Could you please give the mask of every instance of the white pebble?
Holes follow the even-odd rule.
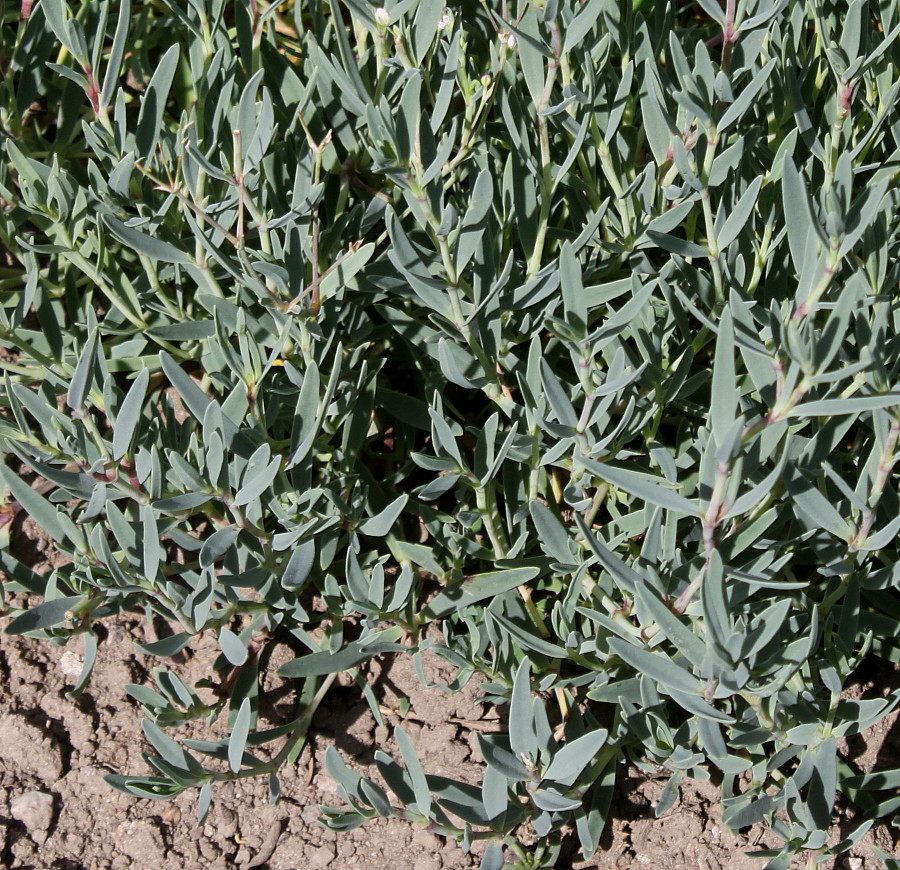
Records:
[[[42,845],[47,839],[47,835],[53,816],[53,798],[51,794],[35,791],[28,791],[10,801],[10,814],[25,826],[32,840],[38,845]]]

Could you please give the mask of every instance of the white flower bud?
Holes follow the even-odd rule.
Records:
[[[377,24],[381,27],[386,27],[390,25],[391,21],[390,13],[384,7],[379,7],[374,12],[374,17]]]
[[[515,35],[511,33],[507,33],[505,37],[505,41],[508,48],[511,49],[515,48],[516,44],[516,39]]]
[[[480,81],[483,88],[487,89],[490,85],[492,80],[490,74],[484,73],[481,77]]]

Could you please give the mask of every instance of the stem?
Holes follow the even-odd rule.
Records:
[[[769,731],[775,731],[775,722],[763,707],[762,699],[755,695],[748,693],[742,693],[742,696],[754,712],[762,726]]]
[[[394,43],[395,51],[398,58],[406,70],[415,69],[416,65],[412,60],[409,54],[402,32],[398,27],[395,32]]]
[[[604,502],[609,491],[609,484],[604,483],[597,489],[593,498],[591,506],[583,518],[588,528],[592,527],[598,513]]]
[[[310,287],[311,300],[310,306],[313,313],[317,313],[321,307],[320,284],[319,246],[320,226],[319,203],[317,203],[311,216],[311,275],[312,279]],[[315,150],[314,173],[313,185],[319,185],[324,151],[331,140],[332,134],[330,129],[321,143],[317,143]]]
[[[441,171],[442,177],[446,175],[450,176],[444,183],[444,190],[450,189],[456,179],[456,169],[465,159],[472,150],[476,134],[480,132],[489,116],[488,109],[492,103],[496,90],[496,84],[500,78],[510,50],[506,40],[501,40],[498,65],[496,76],[488,85],[483,88],[481,101],[470,124],[465,127],[457,153]]]
[[[535,105],[539,133],[541,168],[540,183],[541,204],[538,228],[534,249],[528,263],[526,277],[530,278],[541,269],[542,260],[552,203],[553,190],[552,165],[548,119],[542,112],[548,108],[559,69],[560,48],[558,28],[553,35],[552,44],[553,56],[548,63],[548,68],[543,91],[539,100]]]
[[[210,216],[196,203],[175,186],[174,182],[165,182],[140,163],[136,163],[135,168],[139,171],[155,185],[156,189],[173,196],[193,211],[195,215],[210,227],[223,235],[235,247],[239,247],[239,238],[224,227],[220,223]]]
[[[754,263],[754,269],[746,289],[746,293],[748,297],[752,297],[756,290],[761,280],[772,237],[773,225],[772,221],[767,221],[764,228],[763,237],[756,255]]]
[[[717,237],[708,183],[718,144],[718,134],[714,126],[707,129],[708,146],[704,159],[702,171],[703,190],[701,194],[701,200],[710,262],[713,274],[715,292],[717,301],[724,302],[724,296],[723,275],[719,259],[721,253]]]
[[[782,403],[780,399],[782,391],[779,383],[776,401],[776,406],[766,415],[760,417],[753,423],[747,426],[741,434],[742,445],[767,426],[778,422],[785,417],[802,398],[809,389],[811,384],[808,378],[804,376],[786,399]],[[779,372],[779,381],[782,378]]]
[[[384,28],[379,26],[374,37],[375,56],[376,64],[376,75],[375,92],[373,100],[376,105],[379,102],[383,94],[387,78],[387,73],[388,69],[383,62],[387,59],[388,54],[386,50],[386,32]]]
[[[722,502],[730,474],[730,469],[728,465],[718,462],[716,469],[715,480],[708,508],[702,519],[702,533],[707,562],[711,558],[715,545],[715,530],[719,524],[722,511]]]
[[[318,278],[312,282],[291,300],[286,303],[278,303],[276,306],[281,313],[290,313],[302,299],[311,293],[318,294],[321,282],[352,255],[359,247],[359,243],[353,243],[347,253],[342,255],[322,272]]]
[[[261,67],[261,52],[262,28],[260,25],[260,19],[261,15],[258,6],[258,0],[249,0],[249,5],[251,14],[252,22],[251,63],[250,76],[254,75]]]
[[[472,332],[463,310],[460,288],[462,281],[454,263],[447,237],[439,233],[440,221],[433,211],[418,183],[409,176],[412,192],[419,200],[427,219],[429,232],[440,253],[442,263],[447,279],[447,290],[450,301],[454,323],[464,339],[467,346],[480,365],[488,382],[483,389],[484,393],[509,415],[515,405],[500,377],[498,365],[490,360],[481,343]]]
[[[497,522],[499,514],[494,493],[492,480],[482,483],[476,490],[476,504],[484,522],[485,529],[491,542],[494,552],[494,558],[497,560],[506,558],[508,551],[508,544],[504,531]]]
[[[720,254],[708,188],[704,188],[701,196],[706,232],[708,253],[713,275],[715,292],[717,301],[724,302],[723,274],[719,260]]]
[[[899,457],[895,456],[895,452],[900,434],[900,421],[895,419],[891,423],[890,429],[880,458],[878,468],[870,490],[867,509],[863,516],[858,530],[850,543],[850,547],[855,550],[861,547],[868,537],[874,522],[877,507],[890,474]]]
[[[672,608],[675,613],[680,614],[684,613],[694,596],[702,586],[703,582],[709,563],[708,558],[693,579],[676,601]]]
[[[184,312],[180,310],[174,305],[169,296],[163,289],[159,281],[157,270],[148,256],[142,253],[138,252],[138,258],[144,270],[151,288],[154,293],[154,297],[160,301],[175,321],[180,322],[184,317]]]
[[[734,30],[736,7],[736,0],[726,0],[726,7],[722,37],[723,44],[721,68],[727,75],[730,67],[732,45],[737,41],[737,35]]]
[[[308,731],[314,715],[331,686],[337,677],[337,673],[333,673],[326,676],[313,697],[306,706],[301,716],[296,720],[296,724],[285,744],[275,757],[268,762],[251,768],[243,769],[235,773],[229,771],[225,772],[218,771],[210,773],[208,781],[213,782],[221,782],[258,776],[262,774],[276,772],[283,764],[297,758],[305,743]]]
[[[500,522],[500,517],[495,495],[493,481],[488,481],[483,483],[475,490],[476,498],[476,504],[483,520],[484,526],[492,545],[495,560],[506,559],[509,548],[505,532]],[[519,585],[518,590],[526,610],[542,637],[550,637],[550,632],[543,618],[533,602],[531,595],[531,589],[525,585]]]
[[[243,161],[241,135],[239,129],[232,132],[233,140],[233,183],[237,190],[238,197],[237,210],[237,246],[243,249],[245,236],[245,216],[244,211],[245,190],[243,180]]]
[[[793,316],[793,322],[798,323],[810,314],[815,312],[818,302],[831,285],[837,270],[839,262],[839,248],[834,240],[831,245],[829,256],[825,266],[825,271],[819,281],[806,298],[797,307]]]
[[[71,250],[65,255],[98,285],[113,305],[135,326],[142,331],[147,328],[148,324],[139,314],[135,315],[127,306],[123,305],[115,291],[94,267],[77,249],[67,229],[60,228],[66,244]]]

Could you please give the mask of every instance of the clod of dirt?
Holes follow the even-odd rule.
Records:
[[[308,854],[307,867],[310,870],[326,870],[331,866],[336,854],[336,850],[334,844],[328,844],[318,847]]]
[[[145,866],[162,866],[166,850],[160,830],[153,818],[122,823],[116,830],[114,836],[120,851],[129,857]]]
[[[45,792],[29,791],[11,800],[10,805],[10,812],[12,817],[23,824],[32,840],[39,846],[46,841],[53,816],[53,796]]]
[[[0,716],[0,758],[5,764],[46,783],[53,784],[59,780],[63,772],[63,764],[60,749],[39,729],[16,715]],[[23,747],[27,747],[27,751],[23,751]]]
[[[217,808],[215,815],[217,816],[215,824],[207,825],[205,832],[209,837],[217,836],[223,839],[233,839],[238,832],[238,816],[235,811],[223,805]]]

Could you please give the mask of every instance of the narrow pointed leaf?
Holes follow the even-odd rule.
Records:
[[[427,781],[424,772],[413,744],[404,730],[398,725],[394,731],[394,736],[401,753],[405,765],[411,779],[418,811],[423,815],[427,816],[430,812],[432,801]]]
[[[231,734],[228,741],[228,759],[230,771],[237,773],[241,769],[244,752],[247,745],[247,740],[250,729],[251,719],[251,706],[249,698],[244,698],[234,721]]]
[[[646,502],[683,515],[700,516],[700,511],[696,504],[672,490],[667,488],[643,475],[579,456],[578,462],[584,466],[586,470],[605,481]]]

